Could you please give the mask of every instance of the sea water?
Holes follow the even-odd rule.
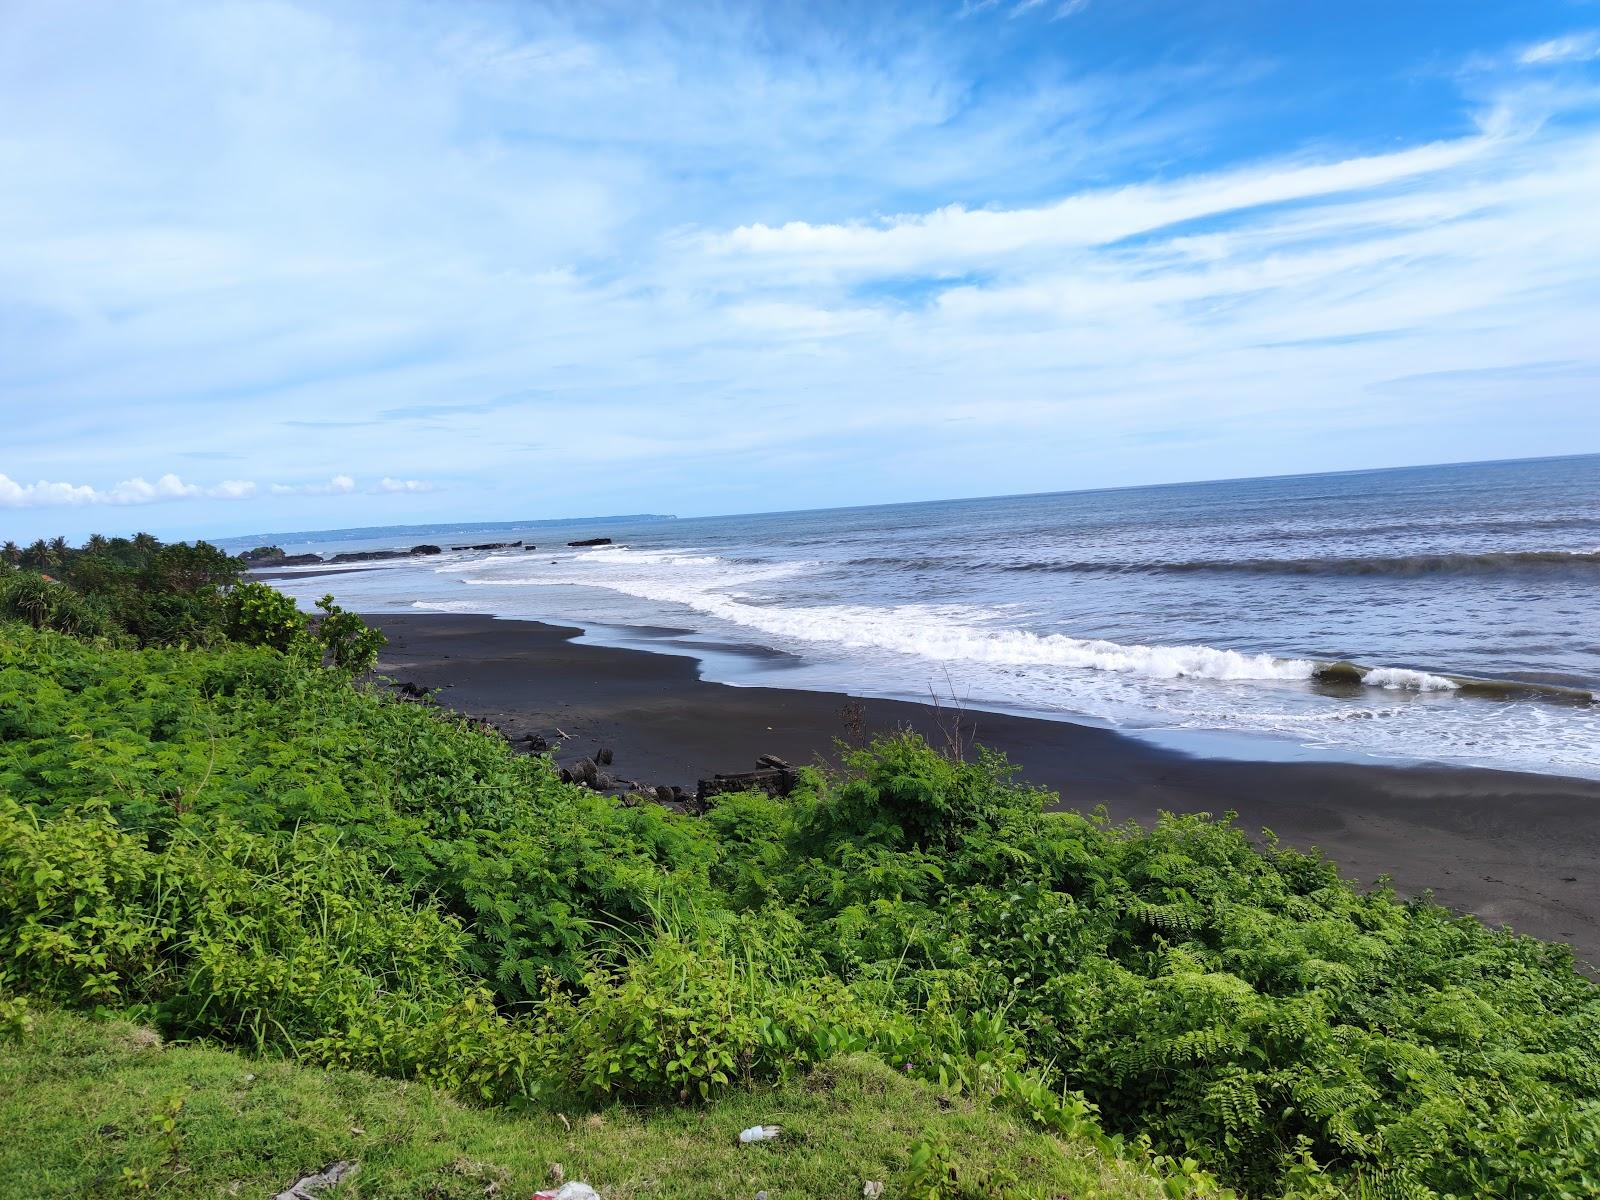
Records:
[[[1190,746],[1220,734],[1276,757],[1286,744],[1313,753],[1436,761],[1600,777],[1600,706],[1530,691],[1488,696],[1460,683],[1466,677],[1600,690],[1600,456],[1573,457],[709,518],[390,528],[273,538],[291,552],[522,540],[538,549],[466,552],[366,566],[335,577],[273,580],[305,603],[332,589],[346,606],[372,612],[476,612],[577,624],[612,640],[701,657],[704,673],[727,682],[854,691],[1105,723]],[[1341,659],[1371,669],[1358,684],[1319,681],[1319,665]],[[568,540],[611,536],[612,546],[568,549]]]

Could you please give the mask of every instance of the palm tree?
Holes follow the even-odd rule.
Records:
[[[137,532],[130,541],[136,551],[146,555],[154,553],[160,546],[159,540],[149,533],[143,532]]]
[[[51,547],[44,539],[40,538],[30,545],[22,552],[21,563],[31,569],[42,570],[53,565]]]
[[[20,565],[22,558],[22,552],[15,541],[7,540],[0,548],[0,559],[13,566]]]
[[[109,541],[104,535],[96,533],[90,536],[86,541],[82,550],[87,553],[102,553],[109,547]]]

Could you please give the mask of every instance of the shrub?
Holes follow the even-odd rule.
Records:
[[[34,572],[23,570],[9,570],[0,575],[0,620],[9,619],[24,621],[35,629],[45,629],[86,638],[118,638],[123,631],[104,603],[94,598],[81,595],[65,585]]]
[[[315,625],[313,651],[319,664],[357,675],[370,671],[376,663],[378,654],[387,640],[380,630],[372,629],[356,614],[347,612],[335,603],[332,594],[325,594],[316,604],[324,615]]]
[[[250,581],[235,585],[228,593],[226,603],[226,634],[232,640],[249,645],[267,646],[286,652],[306,633],[306,622],[292,598],[263,583]]]

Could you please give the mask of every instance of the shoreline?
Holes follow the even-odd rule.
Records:
[[[1269,827],[1285,846],[1320,848],[1349,879],[1367,886],[1386,874],[1404,897],[1431,891],[1440,904],[1543,939],[1570,943],[1583,962],[1600,965],[1600,781],[1462,767],[1323,761],[1260,761],[1198,757],[1108,728],[986,711],[965,714],[979,742],[1008,755],[1021,779],[1059,793],[1063,808],[1089,809],[1103,803],[1113,819],[1151,823],[1160,812],[1237,812],[1239,826],[1253,835]],[[436,689],[439,706],[490,722],[515,739],[532,732],[556,741],[557,729],[570,736],[554,751],[561,762],[612,748],[618,774],[647,783],[692,786],[715,773],[750,770],[759,754],[773,754],[797,764],[834,761],[834,743],[848,732],[841,709],[858,704],[867,736],[907,725],[940,743],[951,717],[928,704],[777,687],[732,685],[702,680],[695,657],[575,642],[579,628],[471,614],[366,614],[390,638],[377,670],[397,681]]]

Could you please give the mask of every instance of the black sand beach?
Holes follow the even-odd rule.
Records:
[[[1065,807],[1106,806],[1114,818],[1152,821],[1160,811],[1235,811],[1246,830],[1272,829],[1288,846],[1319,847],[1352,879],[1367,884],[1386,874],[1404,896],[1432,890],[1438,902],[1530,935],[1572,943],[1581,961],[1600,962],[1600,783],[1559,777],[1448,767],[1214,760],[1173,752],[1110,730],[1069,723],[982,712],[967,714],[978,740],[1009,755],[1025,779],[1061,793]],[[473,615],[369,615],[390,637],[379,670],[397,680],[440,690],[435,699],[445,707],[491,721],[511,734],[569,735],[557,758],[576,758],[603,746],[614,749],[617,774],[651,784],[692,784],[711,773],[750,770],[758,754],[775,754],[799,764],[829,757],[847,726],[840,710],[854,701],[842,694],[704,682],[692,658],[573,643],[577,629]],[[928,705],[864,698],[864,725],[869,734],[907,725],[940,740],[939,715]]]

